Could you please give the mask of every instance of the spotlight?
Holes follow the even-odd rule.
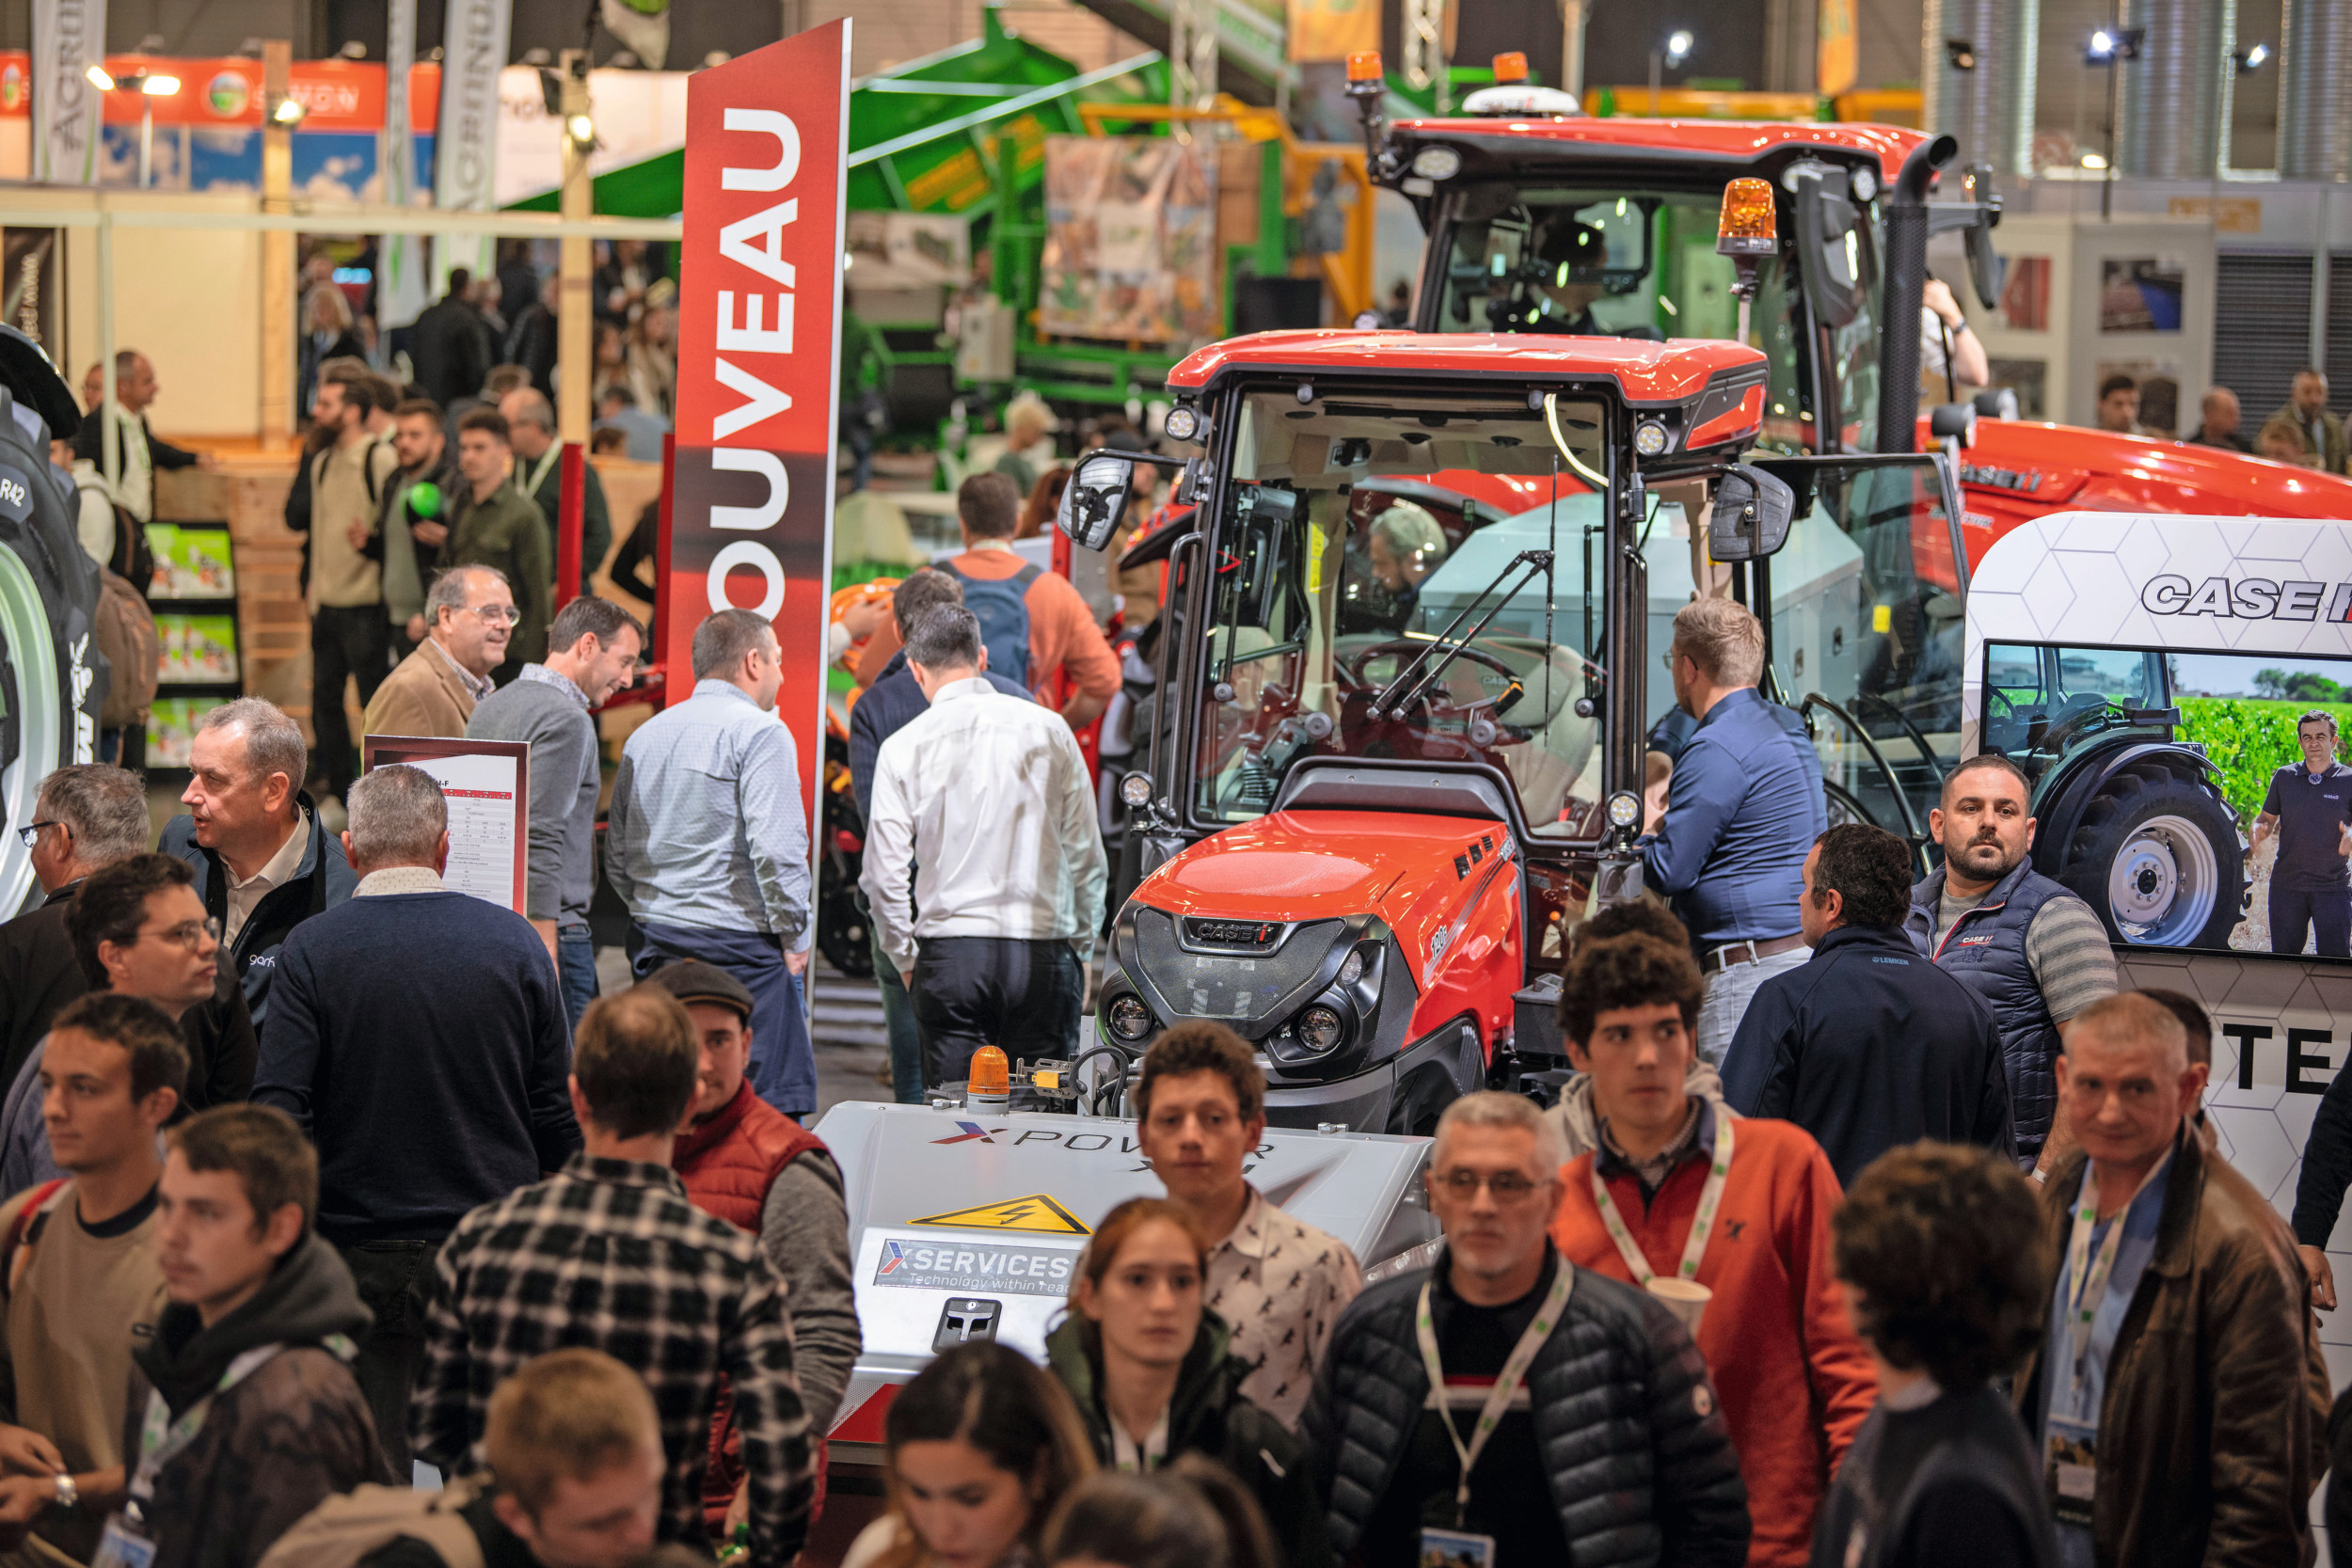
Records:
[[[1677,29],[1668,38],[1665,48],[1666,62],[1670,68],[1678,68],[1693,50],[1695,42],[1694,36],[1689,29]]]
[[[2243,50],[2233,50],[2231,56],[2237,73],[2246,74],[2259,70],[2268,63],[2272,55],[2272,50],[2266,42],[2257,42],[2249,48]]]
[[[1971,40],[1963,39],[1946,39],[1944,45],[1949,66],[1957,71],[1971,72],[1977,68],[1977,53]]]
[[[2118,27],[2095,29],[2087,43],[2084,55],[2086,64],[2103,66],[2139,58],[2146,29],[2141,27]]]

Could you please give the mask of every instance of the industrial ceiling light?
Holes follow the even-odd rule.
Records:
[[[178,95],[182,86],[180,77],[162,73],[148,73],[136,79],[137,90],[150,97],[166,97]],[[128,87],[134,79],[124,78],[122,85]]]
[[[1669,36],[1665,47],[1666,62],[1669,68],[1678,68],[1693,51],[1695,43],[1694,35],[1688,29],[1677,28]]]
[[[2146,32],[2144,27],[2104,27],[2094,31],[2087,43],[2084,57],[2087,65],[2105,66],[2139,57]]]
[[[2231,57],[2237,73],[2243,75],[2259,70],[2268,63],[2273,53],[2267,42],[2257,42],[2249,48],[2232,51]]]
[[[594,145],[596,138],[596,129],[591,116],[585,113],[575,113],[565,118],[564,126],[567,136],[581,149],[586,150]]]
[[[117,86],[116,80],[112,76],[102,65],[94,63],[87,68],[86,74],[87,79],[101,91],[113,91]]]
[[[1977,67],[1977,55],[1972,40],[1955,39],[1946,39],[1944,45],[1949,66],[1955,71],[1971,73]]]
[[[307,117],[308,106],[299,99],[290,95],[277,100],[270,111],[269,118],[274,125],[289,130],[298,127]]]

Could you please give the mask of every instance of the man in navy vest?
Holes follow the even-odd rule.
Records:
[[[2039,1179],[2074,1145],[2058,1097],[2055,1066],[2066,1024],[2082,1009],[2119,990],[2116,966],[2105,927],[2082,898],[2027,864],[2036,823],[2029,811],[2029,784],[2013,761],[1987,752],[1961,763],[1944,783],[1941,805],[1930,813],[1931,830],[1945,851],[1945,864],[1914,889],[1906,928],[1914,944],[1970,988],[1992,1010],[1999,1028],[2010,1087],[2017,1156]]]

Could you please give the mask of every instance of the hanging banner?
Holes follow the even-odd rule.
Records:
[[[1381,8],[1373,0],[1287,0],[1288,57],[1295,62],[1343,60],[1354,53],[1378,50],[1381,40]]]
[[[1858,75],[1858,47],[1854,0],[1819,0],[1817,18],[1817,68],[1816,92],[1822,97],[1834,97],[1852,90]]]
[[[32,8],[33,108],[32,176],[36,182],[92,185],[97,180],[99,114],[103,96],[86,74],[103,56],[106,0],[34,0]]]
[[[444,31],[444,55],[435,162],[435,205],[453,211],[485,211],[494,206],[500,77],[508,58],[512,0],[449,0]],[[494,244],[489,236],[443,236],[436,245],[434,294],[443,292],[450,270],[463,264],[479,277],[489,271]]]
[[[690,80],[684,172],[675,450],[670,551],[660,610],[669,702],[691,695],[691,642],[699,622],[719,608],[754,608],[778,626],[784,681],[777,710],[795,738],[803,806],[814,816],[821,762],[841,299],[850,29],[845,18],[695,73]]]
[[[411,204],[414,175],[414,147],[406,85],[414,63],[417,0],[389,0],[386,73],[389,84],[399,84],[386,91],[383,151],[379,159],[385,204],[401,208]],[[387,329],[410,325],[429,303],[421,237],[411,235],[384,235],[380,241],[377,316],[379,327]]]

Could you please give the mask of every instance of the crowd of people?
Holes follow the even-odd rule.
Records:
[[[2202,395],[2196,425],[2177,437],[2187,444],[2216,448],[2341,475],[2347,473],[2347,450],[2342,420],[2328,409],[2328,381],[2323,370],[2306,366],[2294,373],[2288,401],[2260,422],[2250,441],[2245,434],[2245,420],[2239,396],[2228,387],[2214,385]],[[2128,372],[2115,372],[2102,378],[2097,389],[2096,421],[2099,428],[2121,434],[2173,438],[2173,430],[2142,423],[2142,384]]]

